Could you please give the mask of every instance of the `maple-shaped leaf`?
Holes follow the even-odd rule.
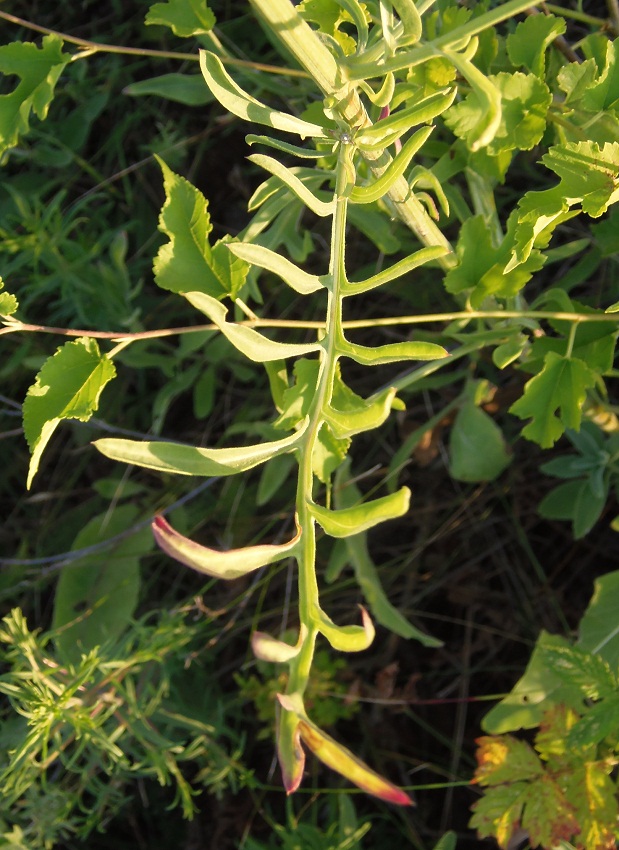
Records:
[[[12,92],[0,96],[0,155],[16,145],[20,137],[28,132],[31,113],[43,120],[46,116],[53,97],[56,83],[65,66],[70,60],[70,56],[62,52],[62,40],[56,35],[51,34],[44,37],[40,49],[34,43],[14,42],[0,47],[0,73],[7,75],[17,75],[21,80]]]
[[[502,850],[506,850],[510,844],[511,839],[520,826],[527,790],[526,782],[515,782],[510,784],[499,785],[485,790],[483,796],[471,806],[472,816],[469,823],[469,827],[477,830],[478,838],[485,838],[494,837]]]
[[[211,31],[216,22],[213,12],[209,9],[206,0],[166,0],[168,2],[156,3],[150,7],[145,19],[146,25],[161,25],[169,27],[178,37],[188,37],[205,34]]]
[[[346,55],[354,53],[357,46],[356,40],[343,29],[341,25],[353,23],[353,19],[343,6],[343,5],[333,0],[303,0],[298,7],[299,13],[309,22],[316,23],[321,31],[334,39]],[[365,18],[367,24],[371,19],[364,3],[355,3],[357,13]]]
[[[610,776],[613,766],[609,760],[587,761],[576,762],[563,778],[566,796],[575,804],[575,814],[580,826],[578,837],[578,847],[587,850],[615,850],[619,831],[618,823],[619,809],[616,793],[616,786]]]
[[[580,826],[575,813],[576,806],[567,796],[561,786],[561,782],[556,780],[553,776],[547,773],[527,785],[527,790],[524,796],[524,807],[521,825],[528,834],[531,846],[535,847],[554,848],[563,840],[568,841],[580,833]]]
[[[176,174],[161,160],[157,157],[163,173],[166,198],[160,214],[159,229],[169,237],[169,242],[160,247],[153,266],[156,283],[162,288],[176,293],[201,292],[218,299],[228,296],[234,299],[245,282],[250,265],[231,254],[226,246],[225,238],[211,247],[208,238],[212,228],[208,208],[208,201],[201,192],[186,179]]]
[[[529,780],[542,774],[543,768],[538,756],[527,742],[518,739],[510,735],[500,735],[498,736],[483,736],[477,739],[477,746],[476,757],[478,764],[473,781],[481,786],[495,785],[523,780]]]
[[[571,730],[579,722],[580,714],[573,709],[563,703],[559,702],[550,704],[544,712],[540,722],[539,729],[535,737],[534,746],[542,761],[558,763],[566,757],[571,757],[578,762],[582,762],[582,752],[571,752],[568,743],[568,736]],[[543,652],[547,647],[540,647],[542,659],[544,657]]]
[[[86,422],[97,409],[99,398],[104,387],[115,375],[115,367],[111,360],[101,354],[95,339],[80,338],[61,347],[46,361],[38,374],[34,385],[30,387],[23,405],[23,421],[24,431],[31,453],[27,484],[28,489],[38,468],[42,453],[58,424],[64,419],[77,419]]]
[[[550,14],[546,15],[539,14],[529,16],[517,26],[515,32],[508,35],[506,45],[509,58],[515,66],[523,66],[540,78],[544,78],[545,64],[545,53],[547,48],[556,38],[564,33],[566,28],[565,21]]]
[[[522,419],[530,418],[531,422],[524,427],[522,433],[525,437],[537,443],[543,448],[550,448],[567,428],[579,431],[582,415],[582,407],[586,397],[586,390],[595,385],[597,376],[582,360],[549,352],[545,357],[543,370],[526,383],[523,395],[516,403],[511,406],[510,411]]]
[[[588,141],[554,146],[542,157],[543,164],[560,177],[560,184],[550,189],[525,193],[518,205],[516,238],[512,257],[504,271],[508,272],[527,259],[534,246],[547,245],[554,229],[561,223],[581,210],[592,217],[599,217],[613,204],[619,201],[619,142],[606,143],[602,146]]]

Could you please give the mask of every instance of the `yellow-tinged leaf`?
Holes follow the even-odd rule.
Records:
[[[225,551],[217,551],[201,545],[175,531],[163,516],[156,516],[152,524],[152,528],[155,539],[160,548],[177,561],[201,573],[214,577],[228,580],[237,578],[262,567],[280,560],[293,554],[301,537],[301,530],[297,525],[297,533],[288,543],[276,545],[269,544],[247,547]]]
[[[298,655],[307,636],[308,632],[307,627],[301,623],[297,644],[293,646],[275,638],[268,634],[262,632],[256,631],[252,634],[251,640],[252,650],[257,658],[263,661],[274,663],[286,663],[290,661]]]
[[[363,606],[359,606],[362,614],[362,626],[338,626],[328,617],[324,611],[320,612],[319,630],[327,639],[333,648],[342,652],[354,652],[366,650],[373,641],[375,634],[375,629],[369,614]]]
[[[283,782],[287,795],[294,793],[298,788],[302,780],[305,764],[305,753],[300,742],[299,721],[297,715],[288,709],[279,713],[277,737],[277,745],[278,759],[282,773]],[[282,697],[278,695],[280,702]]]

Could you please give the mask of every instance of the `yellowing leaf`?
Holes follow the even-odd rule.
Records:
[[[100,395],[106,384],[115,377],[115,367],[107,357],[101,354],[95,339],[80,338],[59,348],[55,354],[45,362],[28,392],[23,407],[23,419],[24,431],[31,453],[27,484],[28,489],[38,469],[42,453],[56,428],[62,419],[77,419],[86,422],[97,409]]]
[[[18,303],[16,297],[8,292],[0,292],[0,316],[10,316],[18,309]],[[4,282],[0,276],[0,290],[4,289]]]
[[[162,516],[157,516],[151,525],[155,539],[160,548],[171,557],[183,564],[199,572],[212,577],[229,580],[237,578],[264,566],[278,561],[293,554],[301,537],[300,528],[291,540],[284,544],[275,545],[271,544],[252,546],[225,551],[217,551],[201,545],[177,532]]]

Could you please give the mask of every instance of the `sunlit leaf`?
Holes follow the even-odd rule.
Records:
[[[29,489],[38,469],[42,454],[54,431],[62,420],[69,419],[88,420],[97,409],[101,393],[107,383],[115,377],[115,367],[107,357],[101,354],[95,339],[80,338],[64,345],[44,363],[36,378],[35,384],[30,387],[23,405],[23,419],[24,431],[31,453],[27,483]]]
[[[146,15],[145,23],[151,25],[162,25],[171,28],[175,35],[184,38],[209,33],[215,24],[215,17],[207,4],[206,0],[167,0],[152,5]]]
[[[362,617],[362,626],[338,626],[321,610],[319,620],[319,630],[329,642],[334,649],[341,652],[356,652],[365,650],[372,644],[375,634],[374,626],[366,610],[360,605]]]
[[[337,510],[331,510],[312,503],[309,507],[310,512],[326,532],[333,537],[340,538],[359,533],[387,520],[402,516],[408,511],[411,492],[406,486],[392,494],[354,506]]]

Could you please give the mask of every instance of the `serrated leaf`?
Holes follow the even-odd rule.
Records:
[[[316,726],[306,715],[299,701],[288,695],[278,694],[278,699],[284,710],[296,718],[298,733],[303,744],[321,761],[328,767],[348,779],[366,792],[389,802],[399,805],[412,805],[410,798],[400,789],[369,768],[366,764]]]
[[[543,80],[545,68],[545,53],[548,46],[566,30],[566,21],[549,14],[547,15],[531,15],[517,25],[515,32],[509,34],[506,43],[508,55],[512,63],[516,66],[524,66]]]
[[[544,646],[541,651],[541,659],[556,675],[568,684],[579,689],[584,699],[598,700],[614,693],[617,688],[617,680],[608,663],[598,655],[588,652],[577,646]]]
[[[608,696],[601,702],[589,708],[581,719],[571,729],[567,738],[567,745],[576,749],[582,749],[597,745],[607,738],[616,738],[619,727],[619,697],[615,694]]]
[[[490,416],[472,401],[463,404],[456,416],[451,430],[449,448],[450,459],[449,470],[451,476],[457,480],[469,482],[491,481],[498,477],[509,464],[512,458],[508,450],[502,431]]]
[[[501,124],[501,93],[493,80],[485,75],[464,56],[451,50],[443,51],[471,87],[471,92],[464,101],[452,107],[445,116],[445,122],[456,135],[464,140],[470,150],[474,152],[490,144]]]
[[[134,97],[149,96],[154,96],[191,106],[200,106],[212,102],[214,98],[207,86],[202,75],[190,74],[170,73],[147,79],[134,82],[123,89],[123,94]]]
[[[166,2],[155,3],[149,10],[145,18],[145,24],[150,25],[162,25],[170,28],[175,35],[184,38],[209,33],[215,24],[215,16],[208,7],[206,0],[166,0]]]
[[[281,440],[243,447],[216,449],[208,449],[173,443],[161,442],[143,442],[113,438],[105,438],[96,441],[92,444],[105,456],[117,461],[169,473],[209,477],[233,475],[255,467],[275,456],[294,450],[303,432],[304,428]]]
[[[235,579],[294,554],[301,536],[301,530],[297,527],[297,532],[291,540],[284,544],[267,544],[222,551],[217,551],[201,545],[179,533],[161,516],[157,516],[152,524],[153,535],[160,548],[176,561],[201,573],[215,578],[227,580]]]
[[[616,847],[617,831],[618,805],[615,783],[609,774],[613,768],[606,759],[575,764],[566,776],[565,783],[566,796],[576,805],[576,813],[580,828],[578,843],[588,850],[612,850]]]
[[[63,43],[60,37],[54,34],[44,36],[40,49],[33,43],[15,42],[0,46],[0,73],[7,75],[16,75],[21,79],[15,89],[9,94],[0,95],[0,156],[18,143],[20,136],[28,133],[30,117],[32,113],[42,120],[46,118],[48,110],[54,95],[55,86],[70,57],[62,52]]]
[[[484,792],[483,797],[475,802],[470,808],[473,813],[468,826],[477,830],[477,834],[480,839],[494,837],[502,850],[507,850],[512,836],[520,825],[526,794],[527,786],[525,782],[515,782],[497,786]]]
[[[568,642],[559,636],[542,631],[539,637],[524,674],[515,685],[511,692],[487,713],[482,720],[482,727],[485,731],[496,734],[523,728],[528,729],[539,725],[546,709],[553,703],[562,703],[577,710],[582,708],[582,697],[578,688],[566,684],[543,661],[542,653],[545,646],[569,646]]]
[[[543,448],[550,448],[562,434],[566,428],[579,429],[582,416],[582,406],[586,397],[586,390],[595,385],[596,375],[583,361],[575,358],[562,357],[550,351],[546,356],[543,370],[526,383],[523,396],[511,406],[510,411],[522,419],[531,418],[531,422],[523,428],[522,435],[537,443]]]
[[[95,339],[80,338],[61,347],[46,361],[36,377],[35,384],[30,387],[23,405],[23,421],[24,431],[31,453],[27,483],[28,490],[39,466],[42,453],[59,423],[66,418],[87,421],[97,409],[100,395],[107,383],[115,377],[115,367],[107,357],[101,354]]]
[[[277,361],[291,357],[297,357],[320,350],[323,346],[319,343],[301,344],[287,344],[274,341],[251,328],[226,321],[227,310],[220,302],[206,293],[190,291],[182,293],[187,300],[209,318],[232,344],[238,350],[252,361],[257,362]]]
[[[18,302],[16,297],[10,293],[6,292],[0,292],[0,316],[11,316],[18,308]],[[0,290],[4,289],[4,282],[0,276]]]
[[[538,756],[526,741],[522,741],[510,735],[500,736],[483,736],[477,740],[477,746],[476,757],[478,765],[474,775],[474,782],[482,786],[490,786],[501,785],[506,782],[516,782],[529,780],[542,775],[545,770]]]
[[[217,56],[205,50],[200,50],[200,66],[207,84],[217,100],[231,113],[251,123],[263,124],[280,130],[298,135],[302,137],[330,138],[325,130],[320,126],[270,108],[263,104],[241,89],[226,72],[221,62]]]
[[[410,499],[410,491],[406,486],[392,494],[351,507],[337,510],[331,510],[312,503],[309,507],[310,513],[330,536],[338,538],[346,537],[359,533],[387,520],[399,517],[405,514],[408,510]]]
[[[55,592],[52,627],[57,632],[55,643],[64,657],[72,662],[78,662],[81,655],[109,640],[117,638],[128,626],[138,601],[140,578],[140,558],[154,548],[152,538],[147,528],[142,528],[127,536],[126,531],[138,520],[138,509],[132,505],[123,505],[94,518],[79,532],[71,548],[73,552],[121,535],[114,543],[95,553],[87,555],[63,567]]]
[[[158,229],[168,237],[169,241],[160,248],[154,261],[153,268],[156,283],[162,288],[176,293],[203,292],[216,298],[222,298],[227,295],[234,298],[245,282],[248,266],[238,259],[236,267],[231,264],[233,257],[226,246],[228,240],[220,242],[212,249],[208,237],[212,229],[208,208],[208,202],[202,193],[186,179],[174,173],[160,158],[156,157],[163,173],[166,198],[160,214]]]

